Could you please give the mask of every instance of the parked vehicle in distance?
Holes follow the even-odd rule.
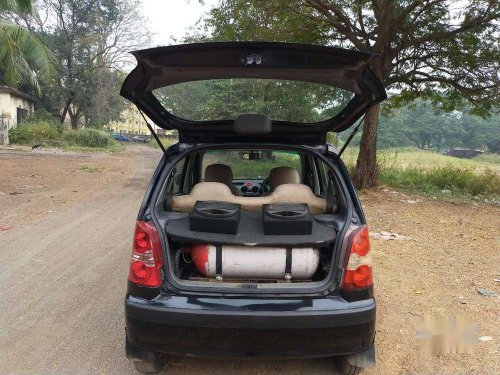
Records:
[[[132,137],[132,141],[142,143],[148,143],[151,139],[151,137],[146,135],[139,135]]]
[[[288,358],[335,356],[339,373],[352,375],[375,365],[374,345],[376,304],[374,298],[369,236],[364,213],[346,168],[337,151],[326,140],[327,131],[342,132],[361,119],[371,106],[387,98],[384,87],[369,67],[370,54],[330,47],[264,42],[230,42],[193,44],[148,49],[134,52],[138,65],[125,80],[120,92],[161,128],[178,130],[179,141],[166,150],[146,191],[136,222],[125,303],[126,327],[126,354],[140,372],[153,373],[161,370],[170,354],[194,356],[246,356]]]
[[[124,135],[122,134],[117,133],[113,133],[112,136],[115,140],[125,142],[130,142],[130,139]]]

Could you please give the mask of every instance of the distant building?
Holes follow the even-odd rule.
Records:
[[[136,106],[132,105],[122,112],[120,121],[113,121],[104,127],[114,133],[128,134],[135,135],[149,135],[150,132]],[[154,122],[149,121],[156,133],[160,135],[164,135],[165,131],[157,126],[152,123]]]
[[[8,135],[9,130],[21,123],[23,119],[33,114],[34,110],[34,104],[36,100],[35,98],[11,87],[5,86],[0,86],[0,144],[9,144]]]

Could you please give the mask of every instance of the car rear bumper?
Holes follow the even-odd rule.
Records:
[[[127,356],[132,359],[146,359],[151,352],[201,356],[253,356],[281,358],[296,357],[314,357],[358,353],[368,350],[373,343],[375,320],[375,301],[372,299],[354,302],[347,302],[340,298],[262,299],[246,298],[201,298],[161,295],[152,301],[136,298],[131,296],[127,297],[125,305],[127,334]]]

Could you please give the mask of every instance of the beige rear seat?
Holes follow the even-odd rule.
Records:
[[[206,166],[204,177],[205,182],[217,182],[222,183],[229,187],[231,191],[234,195],[241,196],[241,191],[236,186],[232,185],[233,179],[233,173],[231,167],[227,165],[223,164],[214,164]]]
[[[252,211],[256,211],[260,210],[263,204],[280,203],[288,202],[291,203],[307,203],[311,214],[320,214],[324,212],[326,207],[326,200],[323,198],[316,197],[307,185],[299,184],[283,184],[276,187],[273,193],[267,196],[255,197],[249,197],[235,196],[228,187],[224,184],[216,182],[202,182],[195,185],[189,195],[173,196],[172,205],[173,211],[184,212],[191,212],[194,206],[197,201],[208,201],[213,200],[239,204],[241,205],[243,210]]]
[[[271,170],[269,174],[269,185],[272,192],[279,186],[283,184],[300,184],[300,179],[299,174],[295,168],[282,166],[280,167],[276,167]]]

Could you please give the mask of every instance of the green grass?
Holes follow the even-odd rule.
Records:
[[[471,159],[463,159],[437,153],[432,151],[422,150],[415,148],[393,148],[391,149],[383,149],[378,151],[378,160],[382,167],[389,167],[398,166],[404,168],[413,167],[424,168],[432,168],[450,166],[460,168],[470,168],[477,171],[490,169],[500,174],[500,154],[486,154],[480,155]],[[356,159],[359,149],[353,147],[347,149],[342,158],[347,165],[351,167],[355,165]]]
[[[83,164],[85,165],[81,165],[79,169],[82,171],[89,173],[97,173],[102,172],[104,171],[104,167],[97,165],[93,165]]]
[[[61,125],[46,119],[37,121],[31,120],[16,127],[11,129],[9,134],[10,142],[14,144],[31,145],[40,145],[47,147],[61,148],[66,150],[85,151],[98,151],[115,152],[123,150],[125,147],[113,139],[109,133],[95,129],[65,130]]]
[[[378,150],[379,178],[379,184],[385,185],[405,191],[419,193],[439,197],[449,197],[469,199],[474,198],[482,198],[496,201],[500,201],[500,154],[484,154],[471,159],[462,159],[414,148],[398,148],[398,149]],[[350,149],[345,154],[343,158],[351,172],[354,168],[358,150]]]
[[[491,170],[487,169],[477,171],[470,168],[464,168],[450,166],[427,168],[412,167],[404,168],[380,168],[379,183],[407,191],[421,193],[434,196],[450,196],[461,198],[483,198],[496,200],[500,200],[500,175]]]

